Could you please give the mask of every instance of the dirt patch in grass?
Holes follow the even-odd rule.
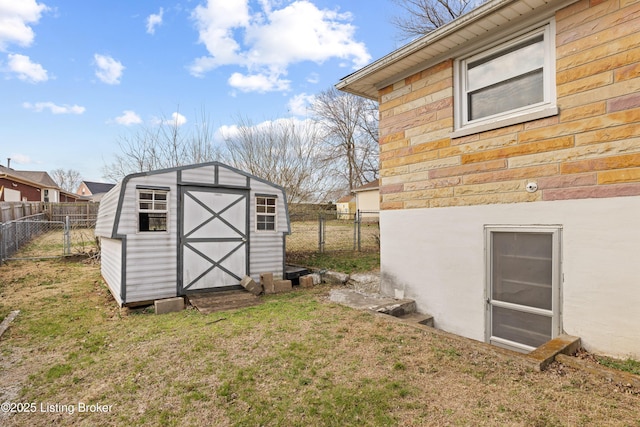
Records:
[[[479,343],[418,328],[331,303],[326,286],[266,297],[262,305],[239,310],[203,315],[192,309],[166,315],[128,314],[118,309],[100,278],[98,265],[53,261],[11,262],[0,267],[0,312],[18,309],[22,312],[0,341],[0,390],[3,400],[36,403],[37,412],[6,414],[0,419],[2,426],[97,425],[208,425],[321,426],[523,425],[534,426],[573,425],[640,425],[640,395],[579,371],[555,363],[547,372],[535,373],[516,356],[496,354]],[[111,406],[107,412],[78,412],[79,404]],[[42,412],[41,404],[73,407],[75,412]]]

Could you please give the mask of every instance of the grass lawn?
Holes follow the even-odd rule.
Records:
[[[35,413],[0,414],[0,426],[107,425],[280,426],[339,426],[524,425],[528,426],[601,425],[640,426],[640,395],[628,389],[557,364],[544,373],[533,372],[516,357],[497,355],[481,344],[392,321],[328,302],[326,286],[266,297],[261,305],[241,310],[202,315],[194,309],[159,316],[118,309],[100,277],[99,265],[56,260],[11,262],[0,266],[0,315],[19,309],[21,313],[0,340],[0,402],[34,403]],[[78,412],[81,403],[93,409],[107,412]]]

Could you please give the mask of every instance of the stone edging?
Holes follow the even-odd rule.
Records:
[[[17,311],[13,311],[8,315],[6,316],[0,325],[0,338],[3,334],[8,328],[10,324],[17,316],[20,312],[20,310],[15,310]]]

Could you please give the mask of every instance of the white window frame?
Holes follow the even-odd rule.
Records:
[[[479,47],[454,61],[454,103],[455,107],[454,116],[454,131],[450,137],[459,137],[533,120],[557,115],[556,92],[555,21],[553,17],[513,35],[509,40]],[[467,68],[469,64],[503,51],[540,35],[543,36],[544,55],[543,74],[543,101],[538,103],[526,106],[474,120],[468,120],[467,87]]]
[[[164,233],[169,233],[169,200],[170,190],[165,189],[147,188],[137,188],[136,193],[137,233],[151,233],[153,234]],[[159,214],[165,214],[165,230],[141,230],[140,213]],[[152,199],[141,199],[141,193],[152,193]],[[140,207],[141,203],[151,203],[151,209],[144,209]],[[164,194],[166,198],[165,200],[156,200],[156,194]],[[165,208],[164,209],[156,207],[156,203],[161,205],[164,201]]]
[[[277,231],[277,215],[278,199],[276,195],[256,194],[255,197],[255,228],[256,232],[261,233],[272,233]],[[273,217],[273,229],[259,229],[259,216],[264,216]],[[264,212],[260,212],[260,207],[268,208],[270,205],[267,203],[263,204],[259,203],[259,199],[265,199],[265,203],[268,199],[274,201],[273,207],[275,212],[266,212],[267,208]]]
[[[485,342],[504,348],[526,353],[532,351],[533,347],[492,336],[492,319],[491,306],[517,309],[521,311],[550,317],[552,325],[551,338],[557,337],[562,332],[562,317],[561,308],[563,275],[562,270],[562,225],[534,225],[530,226],[524,225],[485,225],[485,299],[487,306],[485,322]],[[496,232],[523,233],[539,233],[550,234],[552,238],[552,306],[551,310],[538,309],[533,307],[525,307],[505,302],[497,302],[492,299],[491,290],[493,275],[492,267],[493,253],[492,234]]]

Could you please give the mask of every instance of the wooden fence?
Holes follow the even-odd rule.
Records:
[[[17,220],[38,214],[45,213],[47,221],[59,221],[64,222],[68,216],[71,227],[94,227],[97,216],[99,203],[54,203],[32,202],[0,202],[0,223],[4,223]]]
[[[44,212],[44,203],[38,202],[0,202],[0,223],[4,223]]]

